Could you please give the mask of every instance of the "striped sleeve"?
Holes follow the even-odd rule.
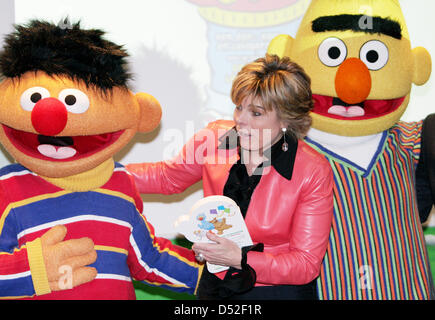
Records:
[[[174,291],[195,294],[202,270],[202,266],[196,263],[194,255],[192,251],[182,247],[174,245],[168,239],[156,237],[152,225],[148,223],[146,219],[143,215],[137,214],[130,239],[130,247],[128,261],[131,274],[136,280],[140,280],[149,285],[162,287]]]
[[[202,271],[203,266],[198,264],[195,259],[193,251],[173,244],[170,240],[155,236],[154,227],[147,221],[146,217],[142,214],[143,204],[142,200],[131,176],[129,176],[131,187],[131,196],[135,199],[136,209],[132,214],[131,223],[132,227],[128,257],[128,263],[131,274],[135,279],[152,286],[156,286],[178,292],[183,292],[194,294],[196,291]]]
[[[24,297],[33,295],[34,293],[30,269],[27,257],[27,250],[26,246],[24,246],[12,253],[0,252],[0,299],[10,299]]]
[[[0,183],[0,222],[1,226],[0,231],[0,299],[10,299],[31,296],[35,294],[29,262],[28,255],[29,251],[26,245],[24,245],[18,249],[18,242],[14,225],[14,214],[9,214],[6,219],[5,213],[8,203],[7,197]]]
[[[400,121],[394,128],[394,133],[398,136],[400,141],[402,145],[410,151],[414,164],[417,164],[420,156],[421,146],[421,137],[422,127],[423,121],[415,122],[404,122]]]

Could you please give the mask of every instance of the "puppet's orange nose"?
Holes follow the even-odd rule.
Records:
[[[349,58],[341,64],[336,74],[335,83],[336,93],[341,100],[349,104],[356,104],[366,100],[370,93],[372,85],[371,75],[366,65],[358,58]]]
[[[67,121],[68,114],[65,106],[62,102],[55,98],[50,97],[41,100],[36,103],[32,111],[31,115],[31,119],[33,126],[37,132],[43,135],[49,136],[53,136],[61,132],[65,128]]]

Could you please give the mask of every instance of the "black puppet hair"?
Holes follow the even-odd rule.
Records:
[[[109,91],[114,87],[128,88],[127,82],[131,77],[127,70],[127,52],[120,46],[103,38],[104,33],[102,30],[94,29],[85,30],[80,28],[80,22],[72,24],[67,20],[62,21],[66,23],[53,24],[45,21],[33,20],[28,25],[15,25],[15,30],[5,38],[4,48],[0,53],[0,76],[10,78],[17,78],[30,71],[43,71],[49,75],[59,75],[66,76],[74,80],[81,80],[88,86],[94,86],[104,92]]]

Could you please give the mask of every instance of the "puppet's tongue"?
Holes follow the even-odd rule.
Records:
[[[54,146],[50,144],[42,144],[37,147],[37,148],[40,153],[45,156],[50,158],[63,160],[61,159],[67,159],[73,157],[76,153],[77,152],[74,148],[70,147],[62,147]]]
[[[70,158],[74,156],[77,152],[72,146],[74,142],[72,137],[54,137],[50,136],[38,135],[38,141],[40,144],[37,148],[40,153],[45,156],[50,158],[57,159],[61,160]]]
[[[328,113],[331,114],[338,115],[344,117],[349,117],[347,118],[363,116],[365,115],[365,113],[364,109],[359,106],[354,106],[346,107],[339,105],[334,105],[328,109]]]

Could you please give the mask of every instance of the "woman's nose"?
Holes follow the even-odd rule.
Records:
[[[242,108],[242,110],[238,110],[236,109],[234,113],[234,119],[233,119],[237,126],[245,125],[247,124],[247,120],[246,113]]]

